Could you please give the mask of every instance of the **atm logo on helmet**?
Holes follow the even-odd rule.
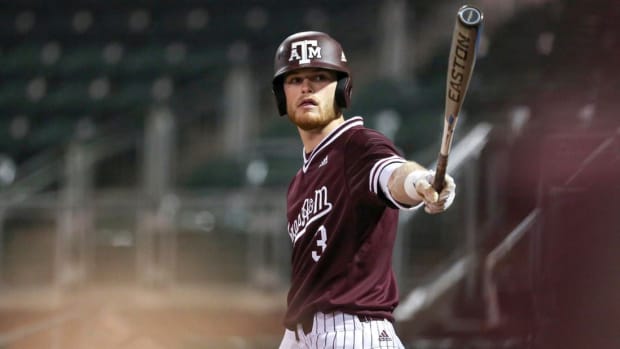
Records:
[[[290,55],[289,62],[291,62],[295,60],[299,61],[299,64],[306,64],[310,63],[312,58],[321,58],[321,47],[318,46],[318,40],[304,40],[300,41],[292,42],[291,47],[291,51]]]

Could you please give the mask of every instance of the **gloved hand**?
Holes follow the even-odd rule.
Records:
[[[446,174],[445,177],[443,189],[441,191],[438,195],[437,200],[431,201],[424,200],[425,204],[425,211],[430,214],[435,214],[440,213],[448,209],[452,204],[454,200],[456,192],[455,193],[456,185],[454,179],[448,174]],[[431,172],[431,176],[428,180],[429,184],[434,181],[434,171],[428,171]],[[435,192],[431,184],[431,189]]]
[[[444,187],[440,193],[436,192],[431,183],[433,182],[435,173],[433,170],[423,171],[418,170],[413,172],[412,172],[406,182],[410,181],[415,190],[411,190],[406,184],[407,193],[411,198],[422,200],[425,205],[425,211],[430,214],[434,214],[442,212],[449,208],[453,202],[455,197],[455,190],[456,186],[453,178],[448,174],[445,175]]]

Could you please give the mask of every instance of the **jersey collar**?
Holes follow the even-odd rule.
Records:
[[[307,155],[304,148],[303,152],[304,164],[302,169],[305,174],[316,155],[338,138],[341,135],[351,128],[358,126],[363,126],[363,117],[357,116],[348,119],[343,123],[333,130],[315,147],[311,153]]]

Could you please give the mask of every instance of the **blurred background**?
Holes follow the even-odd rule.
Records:
[[[0,348],[145,348],[276,348],[283,332],[281,321],[289,279],[290,241],[286,233],[285,194],[288,182],[303,162],[296,129],[277,114],[271,90],[274,50],[287,35],[302,30],[325,30],[344,45],[354,76],[353,104],[346,116],[363,115],[366,125],[387,134],[408,157],[432,167],[441,135],[449,44],[457,10],[464,2],[451,0],[313,1],[85,0],[75,1],[1,0],[0,5]],[[449,170],[457,180],[458,196],[452,208],[440,217],[421,212],[403,213],[393,261],[403,299],[396,312],[397,328],[408,348],[620,348],[620,185],[620,125],[617,114],[620,94],[619,43],[620,3],[612,0],[471,0],[485,12],[485,25],[477,63],[454,140]]]

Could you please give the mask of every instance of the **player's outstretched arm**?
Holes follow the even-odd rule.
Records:
[[[450,175],[446,174],[444,186],[441,192],[437,193],[432,185],[434,178],[434,171],[429,170],[414,161],[407,161],[393,171],[388,181],[388,188],[393,198],[399,202],[407,205],[414,206],[424,202],[426,212],[432,214],[443,212],[452,204],[455,196],[455,183],[453,179]]]

